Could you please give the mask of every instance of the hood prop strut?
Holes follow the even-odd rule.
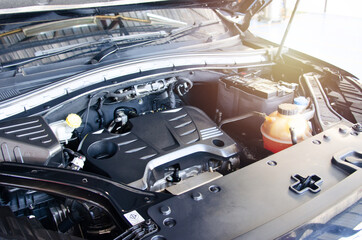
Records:
[[[286,29],[281,42],[276,55],[275,60],[277,61],[282,59],[281,56],[282,50],[284,46],[285,42],[286,39],[290,29],[292,23],[300,0],[297,0],[292,13],[291,17],[289,21]]]

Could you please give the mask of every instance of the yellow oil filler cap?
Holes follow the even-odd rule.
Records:
[[[76,114],[72,113],[68,115],[66,119],[66,123],[67,123],[69,127],[73,128],[77,128],[81,126],[82,120],[80,116]]]

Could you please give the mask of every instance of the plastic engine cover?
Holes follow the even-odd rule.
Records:
[[[41,165],[58,166],[61,162],[62,158],[61,151],[61,147],[56,137],[48,125],[42,117],[36,116],[35,117],[21,118],[9,121],[1,122],[0,125],[0,147],[1,152],[0,157],[0,162],[10,162],[25,163]]]
[[[192,107],[185,107],[141,116],[129,120],[133,128],[129,132],[122,134],[115,134],[104,131],[99,131],[89,134],[84,140],[81,147],[81,151],[86,155],[88,163],[91,163],[93,167],[114,179],[128,184],[142,180],[146,181],[154,179],[154,181],[163,177],[166,168],[175,164],[180,165],[180,170],[199,164],[203,164],[210,159],[222,160],[227,160],[238,153],[238,149],[235,142],[225,133],[216,126],[214,122],[210,120],[208,116],[199,109]]]

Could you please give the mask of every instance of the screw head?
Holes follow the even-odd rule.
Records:
[[[276,166],[277,164],[277,162],[273,160],[269,160],[268,162],[267,160],[267,164],[270,166]]]
[[[216,185],[213,185],[209,187],[209,191],[215,193],[220,192],[221,188],[220,187]]]

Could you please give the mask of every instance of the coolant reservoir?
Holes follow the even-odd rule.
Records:
[[[63,141],[67,142],[71,139],[74,129],[78,128],[81,124],[82,122],[81,117],[76,114],[72,113],[67,116],[66,120],[61,120],[50,124],[50,126],[52,130],[60,142],[64,142]]]
[[[308,122],[304,117],[304,116],[298,113],[299,109],[297,105],[293,104],[286,103],[278,105],[278,111],[276,111],[267,116],[261,128],[261,132],[263,136],[264,148],[275,153],[287,148],[293,145],[292,139],[294,139],[294,142],[300,142],[307,138],[311,137],[312,135],[310,126]]]

